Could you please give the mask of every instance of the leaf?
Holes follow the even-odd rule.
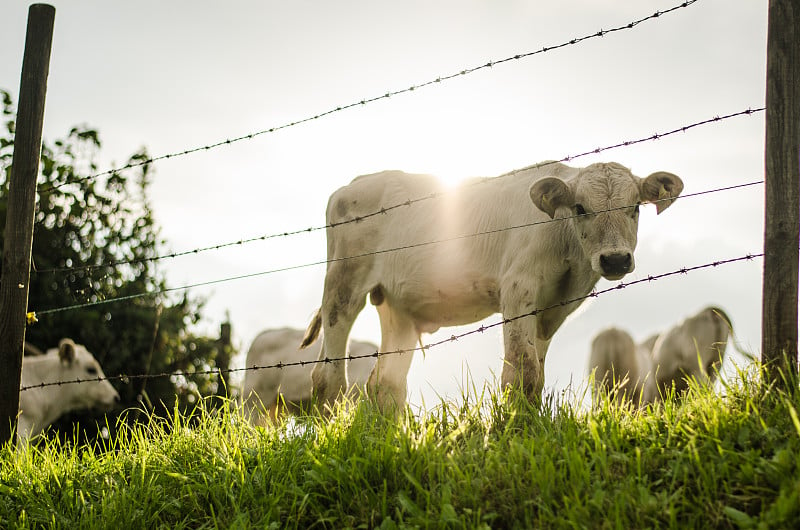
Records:
[[[422,511],[412,499],[404,492],[400,491],[398,494],[398,502],[403,510],[408,513],[412,515],[418,515],[422,513]]]
[[[740,528],[750,529],[756,527],[754,520],[747,514],[735,508],[729,506],[723,507],[723,513],[735,524]]]
[[[789,413],[793,424],[799,437],[800,435],[800,418],[798,418],[798,414],[796,410],[792,404],[787,402]]]

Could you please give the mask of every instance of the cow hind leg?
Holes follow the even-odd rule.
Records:
[[[407,377],[413,357],[413,353],[420,336],[412,319],[407,315],[393,309],[387,302],[377,306],[382,332],[381,355],[372,371],[367,384],[367,392],[370,397],[375,400],[382,411],[397,413],[405,407],[407,393]]]
[[[362,288],[353,280],[358,277],[351,266],[345,266],[346,262],[339,265],[330,267],[326,275],[322,307],[320,311],[323,332],[322,347],[312,373],[313,392],[320,406],[331,405],[347,390],[346,360],[348,340],[351,329],[358,315],[365,305],[369,288]]]

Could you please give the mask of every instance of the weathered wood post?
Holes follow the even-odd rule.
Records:
[[[19,393],[26,322],[37,179],[39,168],[46,89],[54,23],[55,7],[44,4],[34,4],[29,7],[26,39],[21,75],[14,147],[9,186],[8,204],[0,283],[0,380],[0,447],[9,441],[16,443],[12,436],[19,405]]]
[[[782,385],[781,371],[786,375],[797,372],[798,350],[798,249],[800,243],[800,127],[800,5],[794,0],[769,0],[768,17],[766,100],[765,191],[765,224],[762,319],[762,360],[767,370],[766,384],[774,383]]]
[[[228,370],[230,369],[231,345],[231,336],[232,328],[230,322],[226,321],[220,325],[220,337],[218,340],[218,347],[216,361],[216,367],[220,370],[218,378],[218,384],[216,392],[216,396],[222,398],[226,398],[230,397],[229,380]]]

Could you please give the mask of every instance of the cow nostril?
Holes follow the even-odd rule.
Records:
[[[615,274],[626,273],[630,271],[632,264],[632,257],[630,253],[616,253],[618,254],[601,255],[600,262],[603,271],[608,274]]]

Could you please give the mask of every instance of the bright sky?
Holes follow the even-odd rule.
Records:
[[[151,194],[154,211],[171,251],[179,251],[322,225],[328,195],[358,175],[388,169],[430,173],[449,179],[494,175],[542,161],[649,136],[764,104],[767,2],[702,1],[629,29],[507,63],[227,146],[156,163]],[[56,139],[81,122],[98,129],[104,143],[98,167],[120,166],[143,145],[156,157],[268,129],[483,64],[549,47],[625,24],[679,4],[678,0],[626,2],[583,0],[552,2],[445,0],[309,2],[160,0],[119,1],[58,1],[45,116],[45,138]],[[583,305],[556,333],[546,360],[546,389],[559,393],[572,385],[581,392],[592,336],[611,324],[628,330],[639,341],[712,303],[731,314],[740,346],[756,352],[760,345],[761,259],[754,259],[614,291]],[[642,208],[635,270],[624,281],[761,252],[763,233],[763,185],[682,199],[657,218],[653,207]],[[689,194],[763,179],[764,115],[759,113],[696,128],[677,135],[576,159],[574,165],[613,160],[628,166],[640,177],[661,169],[680,175]],[[244,353],[259,330],[284,326],[303,328],[322,298],[323,265],[194,288],[191,293],[208,296],[204,329],[213,334],[229,312],[237,344]],[[163,261],[170,286],[194,284],[325,260],[324,230]],[[500,327],[418,355],[409,375],[409,402],[434,404],[436,395],[458,398],[467,372],[478,386],[501,370],[502,342]],[[17,96],[29,3],[14,0],[3,4],[0,22],[0,86]],[[351,336],[379,343],[380,333],[375,311],[368,304]],[[478,327],[447,328],[426,339],[430,342]],[[597,290],[614,285],[601,279]]]

